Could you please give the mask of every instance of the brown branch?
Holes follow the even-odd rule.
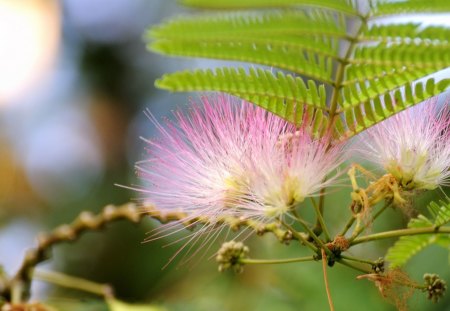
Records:
[[[27,251],[19,269],[0,295],[7,299],[11,299],[11,294],[14,287],[22,288],[22,294],[20,298],[21,301],[26,300],[29,296],[30,287],[33,270],[38,264],[46,260],[50,257],[50,249],[55,245],[64,242],[75,241],[84,231],[98,230],[102,229],[106,224],[114,221],[124,219],[136,223],[140,222],[145,215],[135,204],[130,203],[119,206],[107,205],[97,216],[90,212],[84,211],[70,224],[66,224],[59,226],[49,233],[40,234],[37,239],[37,245]]]
[[[329,305],[330,311],[334,311],[335,310],[334,307],[329,286],[327,272],[327,259],[326,254],[324,249],[322,247],[321,251],[322,259],[322,265],[324,280],[327,297]]]
[[[20,267],[16,273],[3,289],[0,287],[0,296],[9,301],[12,297],[12,293],[14,289],[20,289],[20,301],[24,301],[28,299],[30,292],[30,288],[33,271],[36,266],[50,257],[50,250],[54,245],[65,242],[72,242],[79,238],[82,232],[100,230],[107,224],[119,220],[127,220],[137,224],[145,217],[151,217],[163,223],[176,221],[185,226],[191,228],[193,224],[198,223],[208,224],[210,220],[206,218],[193,218],[182,212],[176,211],[163,212],[157,209],[152,205],[140,206],[140,207],[133,203],[128,203],[120,206],[108,205],[97,215],[87,211],[82,212],[71,224],[66,224],[59,226],[49,233],[40,234],[37,239],[37,245],[27,251]],[[276,236],[281,242],[287,243],[291,240],[295,239],[290,231],[282,229],[278,223],[262,223],[255,220],[229,217],[224,217],[223,219],[215,220],[215,225],[226,225],[236,231],[244,227],[252,229],[259,235],[270,232]]]
[[[255,231],[257,235],[263,235],[270,232],[278,238],[280,242],[288,243],[292,240],[296,240],[291,231],[283,229],[278,222],[265,223],[252,219],[239,217],[239,218],[231,216],[225,216],[214,219],[214,226],[220,226],[225,225],[229,227],[234,231],[237,231],[245,227],[252,229]],[[163,212],[152,206],[145,206],[144,208],[146,214],[164,224],[173,221],[178,221],[183,225],[189,228],[193,228],[193,224],[211,224],[210,220],[206,217],[189,217],[185,213],[177,211]]]

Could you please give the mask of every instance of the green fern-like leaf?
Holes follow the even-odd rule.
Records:
[[[363,91],[357,94],[356,89],[348,91],[343,98],[347,97],[347,100],[351,102],[357,102],[357,104],[344,109],[346,123],[349,130],[343,137],[351,137],[399,112],[422,102],[427,99],[439,94],[450,86],[450,79],[441,80],[437,85],[432,77],[425,82],[420,82],[416,83],[414,89],[410,83],[403,85],[403,90],[399,88],[392,90],[388,90],[389,86],[378,85],[374,84],[368,87],[364,86],[360,87]]]
[[[402,237],[387,251],[386,260],[390,262],[392,267],[399,267],[405,264],[416,254],[429,245],[436,244],[448,248],[450,245],[450,235],[424,234],[423,235],[407,236]],[[428,206],[432,219],[430,219],[420,214],[419,217],[410,221],[407,228],[427,228],[431,227],[436,228],[444,225],[450,222],[450,202],[442,202],[441,200],[440,204],[433,202]]]
[[[436,68],[426,67],[422,67],[414,65],[408,66],[402,66],[398,67],[378,65],[368,64],[360,65],[362,64],[351,64],[346,69],[347,80],[343,83],[343,87],[358,83],[369,83],[379,81],[383,84],[390,83],[394,83],[398,86],[410,81],[414,81],[427,76],[436,72]],[[398,81],[399,77],[402,81]]]
[[[227,39],[256,38],[261,37],[274,39],[287,38],[290,40],[301,40],[301,35],[313,36],[314,35],[344,38],[347,36],[346,27],[341,15],[338,20],[335,14],[326,11],[314,10],[307,12],[294,10],[289,11],[248,12],[242,13],[241,12],[200,15],[188,16],[190,17],[183,16],[166,22],[151,29],[148,33],[149,38],[172,40],[179,39],[187,40],[202,39],[219,39],[223,41]]]
[[[376,46],[363,46],[356,49],[354,58],[351,61],[351,63],[364,64],[387,65],[394,66],[404,66],[413,65],[422,67],[427,66],[434,68],[437,70],[447,68],[450,64],[450,50],[447,45],[420,44],[410,43],[412,44],[401,43],[389,45],[385,44],[380,44]]]
[[[323,113],[327,111],[325,90],[323,85],[318,86],[310,79],[307,86],[300,78],[278,72],[275,76],[271,71],[258,69],[257,70],[251,69],[248,73],[242,68],[235,69],[223,68],[215,71],[209,70],[186,71],[167,74],[161,79],[156,82],[158,87],[165,89],[176,91],[206,91],[217,90],[228,93],[249,101],[291,122],[298,123],[302,121],[306,112],[311,116],[318,114],[318,118],[322,118]]]
[[[345,25],[340,25],[333,14],[314,11],[309,14],[303,12],[265,13],[261,15],[241,14],[210,16],[203,18],[182,18],[165,24],[150,31],[149,36],[157,39],[148,45],[151,50],[164,54],[182,56],[212,58],[249,62],[272,66],[302,74],[323,82],[331,84],[331,78],[333,67],[333,59],[338,58],[338,41],[333,36],[345,36]],[[304,35],[306,31],[311,32],[319,36]]]
[[[436,236],[428,234],[424,235],[408,236],[402,237],[396,242],[394,246],[389,249],[385,259],[390,262],[391,268],[403,266],[408,261],[415,255],[429,245],[433,244],[433,240]],[[421,228],[433,226],[432,225],[427,218],[422,217],[417,218],[410,221],[408,228]]]
[[[221,9],[220,13],[207,13],[173,19],[148,31],[150,49],[170,56],[198,57],[237,61],[266,65],[288,71],[324,84],[317,93],[315,84],[307,89],[312,92],[306,97],[295,98],[297,93],[304,93],[304,88],[300,82],[286,84],[283,80],[302,81],[288,74],[282,74],[267,76],[256,71],[244,74],[238,69],[228,67],[215,73],[205,71],[167,75],[155,84],[172,91],[217,91],[226,92],[251,101],[291,122],[301,122],[305,109],[314,109],[315,122],[333,129],[335,139],[346,139],[406,109],[447,90],[450,86],[449,79],[435,81],[434,74],[450,67],[450,26],[424,26],[418,23],[388,23],[378,24],[373,20],[380,16],[405,13],[450,12],[450,2],[438,0],[370,0],[368,10],[358,10],[361,1],[342,0],[181,0],[184,4],[207,9]],[[330,94],[325,102],[325,96],[314,96],[318,94]],[[320,98],[320,106],[314,98]]]
[[[300,6],[307,6],[331,9],[354,15],[358,14],[354,7],[353,1],[347,0],[213,0],[215,1],[207,0],[180,0],[185,5],[194,6],[196,7],[214,9],[237,9],[260,8],[282,8]]]
[[[450,29],[442,26],[432,26],[424,27],[419,23],[407,23],[403,24],[388,24],[378,25],[376,24],[370,27],[363,35],[362,39],[386,42],[393,41],[409,41],[413,40],[428,41],[441,44],[448,45],[450,38]]]
[[[443,202],[445,201],[440,201],[439,204],[435,202],[431,202],[428,207],[428,209],[434,220],[434,226],[439,227],[448,224],[450,221],[450,201],[449,203]]]
[[[450,12],[450,1],[434,0],[407,0],[395,1],[383,0],[377,2],[374,7],[373,16],[392,15],[403,14],[426,13],[437,13]]]
[[[332,65],[331,58],[324,56],[315,59],[314,54],[307,54],[307,50],[299,46],[294,45],[290,46],[284,43],[279,43],[275,41],[268,43],[246,42],[242,41],[238,42],[206,42],[186,41],[182,42],[178,41],[157,41],[152,46],[153,50],[170,54],[211,58],[216,58],[257,63],[262,64],[275,66],[282,69],[286,69],[300,74],[304,74],[310,77],[327,83],[331,83]],[[197,49],[200,44],[203,49]]]

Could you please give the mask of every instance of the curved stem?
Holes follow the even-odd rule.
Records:
[[[372,221],[372,222],[376,220],[387,208],[391,206],[392,202],[386,202],[382,208],[373,216]]]
[[[318,248],[313,244],[308,241],[301,233],[296,231],[294,228],[283,221],[281,221],[281,224],[287,228],[288,229],[289,229],[293,236],[299,240],[300,242],[304,244],[316,253],[318,252]]]
[[[61,273],[52,271],[37,270],[33,272],[33,279],[36,279],[50,283],[63,287],[75,289],[87,292],[107,298],[113,297],[113,291],[110,285],[97,283],[92,281],[77,277],[71,276]]]
[[[355,221],[355,218],[353,214],[352,214],[350,219],[348,221],[343,229],[340,233],[339,235],[344,236],[345,236],[345,235],[352,226]]]
[[[61,225],[49,233],[39,236],[37,246],[28,250],[23,260],[19,269],[0,294],[2,297],[11,297],[13,293],[16,297],[19,290],[20,294],[20,301],[27,300],[30,294],[31,278],[34,269],[36,265],[48,259],[50,249],[55,245],[64,242],[68,242],[76,240],[83,232],[91,230],[98,230],[104,227],[108,223],[118,220],[125,219],[137,223],[147,215],[143,210],[139,208],[134,204],[130,203],[118,207],[111,205],[106,206],[100,214],[96,215],[89,212],[83,212],[70,224]]]
[[[312,261],[316,261],[316,259],[312,256],[307,256],[303,257],[292,258],[280,259],[252,259],[248,258],[244,259],[240,259],[239,262],[243,264],[279,264],[292,263],[303,262]]]
[[[105,225],[118,220],[127,220],[134,223],[138,223],[145,217],[151,217],[163,223],[172,222],[177,222],[188,228],[193,226],[198,223],[208,224],[209,219],[204,217],[190,217],[184,213],[178,211],[162,212],[152,205],[148,205],[140,207],[132,203],[127,203],[120,206],[109,205],[104,208],[99,214],[95,215],[89,212],[82,212],[72,223],[59,226],[49,233],[39,235],[36,246],[28,250],[18,270],[12,279],[8,280],[6,286],[0,289],[0,297],[3,297],[10,301],[13,297],[18,302],[26,301],[29,297],[30,293],[31,278],[34,268],[40,263],[46,260],[50,257],[49,253],[53,246],[61,243],[74,241],[80,237],[84,232],[102,229]],[[278,222],[268,223],[265,224],[252,219],[239,219],[232,217],[224,217],[217,220],[216,224],[225,224],[229,226],[234,230],[238,230],[242,227],[247,227],[252,229],[261,235],[269,232],[273,234],[281,241],[285,242],[293,239],[289,232],[281,228]],[[296,238],[303,237],[297,233]]]
[[[316,212],[317,217],[316,224],[313,230],[318,236],[322,232],[323,232],[325,236],[325,238],[327,242],[331,241],[330,235],[328,229],[325,224],[323,216],[324,210],[324,193],[325,189],[322,189],[319,201],[319,205],[317,205],[315,199],[311,197],[311,200]]]
[[[349,242],[353,241],[355,239],[368,228],[368,224],[364,224],[356,229],[355,230],[349,240]],[[382,208],[376,213],[375,213],[370,222],[371,223],[373,223],[390,205],[391,207],[392,202],[386,202]]]
[[[334,120],[336,113],[338,101],[338,95],[341,88],[342,88],[345,75],[345,68],[349,63],[349,59],[352,54],[355,47],[358,42],[358,38],[366,26],[367,20],[364,16],[361,20],[361,24],[358,29],[354,37],[352,38],[343,58],[344,61],[338,63],[338,66],[336,72],[336,77],[333,90],[331,97],[330,104],[330,113],[329,115],[330,121]],[[334,123],[330,122],[330,126]]]
[[[376,262],[364,259],[357,258],[355,257],[344,255],[340,255],[341,258],[344,259],[361,263],[366,264],[368,264],[372,266],[376,265]]]
[[[322,248],[321,252],[322,258],[322,265],[324,280],[327,296],[328,301],[330,309],[330,311],[335,311],[332,299],[328,281],[327,272],[327,260],[325,252],[326,251]]]
[[[369,235],[362,237],[357,238],[352,241],[350,245],[354,245],[367,242],[372,241],[390,238],[405,236],[436,233],[437,234],[450,234],[450,227],[429,227],[425,228],[412,228],[396,230],[388,231]]]
[[[348,260],[341,259],[339,260],[337,260],[337,262],[348,267],[363,273],[368,274],[373,273],[372,270],[367,269],[359,266],[347,261]]]
[[[323,241],[310,229],[308,225],[304,220],[300,218],[294,217],[294,219],[298,221],[304,228],[311,238],[319,245],[321,249],[324,249],[328,256],[333,256],[332,252],[326,247]]]

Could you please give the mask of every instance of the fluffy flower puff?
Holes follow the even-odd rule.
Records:
[[[200,218],[208,220],[208,225],[202,228],[206,230],[226,217],[249,218],[265,221],[280,216],[293,208],[307,197],[315,195],[325,186],[329,185],[335,180],[333,176],[324,182],[324,178],[342,162],[342,148],[329,146],[327,139],[312,139],[305,129],[297,130],[295,126],[272,114],[245,101],[239,101],[225,95],[216,97],[203,97],[201,106],[194,104],[187,115],[180,112],[175,113],[176,122],[167,122],[166,127],[160,124],[150,116],[158,128],[160,135],[159,140],[148,140],[150,158],[136,166],[140,175],[147,183],[141,190],[147,199],[162,210],[178,210],[186,214],[185,222]]]
[[[367,149],[364,153],[366,159],[379,165],[396,178],[400,186],[405,190],[431,190],[443,185],[448,185],[450,173],[449,169],[450,163],[450,111],[448,102],[441,108],[435,100],[430,100],[415,107],[402,112],[368,130],[363,140]]]
[[[289,211],[294,209],[307,198],[319,195],[320,191],[324,188],[335,184],[340,173],[337,168],[346,158],[342,144],[331,145],[329,134],[320,139],[312,137],[307,128],[303,127],[294,131],[287,132],[279,137],[276,145],[263,145],[255,168],[250,175],[254,199],[251,203],[258,205],[263,208],[266,217],[278,217]]]

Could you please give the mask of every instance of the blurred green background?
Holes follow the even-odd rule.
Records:
[[[120,204],[137,198],[137,194],[114,185],[135,185],[139,183],[134,174],[134,163],[145,157],[144,144],[138,137],[152,137],[156,131],[141,111],[147,108],[159,119],[170,116],[173,109],[187,106],[188,94],[168,94],[154,88],[153,81],[164,73],[185,68],[216,66],[216,61],[173,59],[147,53],[143,37],[146,28],[176,14],[192,12],[169,0],[0,0],[0,262],[11,275],[18,266],[25,250],[33,245],[36,234],[72,220],[83,210],[98,211],[107,204]],[[55,247],[52,259],[41,267],[112,285],[118,298],[128,302],[163,306],[168,310],[328,310],[320,263],[313,262],[278,266],[250,266],[242,274],[218,273],[216,264],[209,254],[186,265],[177,264],[178,258],[166,268],[162,269],[181,244],[165,247],[178,236],[174,236],[155,242],[142,244],[147,232],[158,224],[148,219],[139,225],[122,222],[113,224],[102,232],[88,233],[74,243]],[[331,291],[337,310],[396,310],[384,301],[373,284],[366,280],[356,280],[357,273],[337,264],[329,273]],[[106,304],[97,297],[77,291],[63,289],[36,281],[33,285],[33,300],[41,300],[65,310],[107,310]],[[431,247],[413,259],[406,267],[413,279],[420,281],[424,272],[439,273],[445,280],[450,280],[448,251]],[[307,255],[295,242],[288,246],[281,245],[270,235],[261,238],[255,236],[247,240],[253,258],[280,258]],[[342,192],[332,192],[327,201],[326,219],[334,225],[334,233],[343,226],[349,213],[348,185]],[[415,294],[410,302],[410,310],[450,310],[449,294],[437,305],[426,301],[423,294]],[[372,259],[382,256],[392,241],[381,241],[352,249],[353,254]],[[375,231],[404,226],[408,220],[398,212],[389,210],[371,230]],[[416,203],[419,209],[433,194]],[[304,212],[307,216],[311,209],[306,205]]]

